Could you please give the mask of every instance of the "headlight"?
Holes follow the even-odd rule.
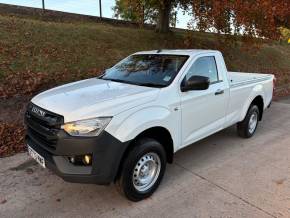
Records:
[[[112,119],[111,117],[100,117],[102,118],[97,118],[85,120],[77,121],[64,124],[61,128],[65,130],[69,135],[74,136],[90,137],[97,136],[102,132]]]

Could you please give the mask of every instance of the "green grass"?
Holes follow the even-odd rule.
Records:
[[[152,30],[136,28],[123,27],[105,24],[81,21],[62,22],[48,22],[33,18],[4,15],[0,15],[0,77],[4,77],[11,73],[31,71],[32,72],[55,73],[67,73],[80,75],[86,71],[99,70],[109,67],[119,60],[132,53],[138,51],[165,48],[190,48],[217,49],[221,50],[224,54],[229,70],[236,71],[265,72],[288,72],[290,75],[290,46],[280,44],[277,42],[259,42],[259,49],[255,48],[251,43],[244,42],[241,38],[227,37],[216,34],[202,33],[196,32],[189,36],[188,32],[179,30],[165,35],[157,34]],[[189,39],[189,43],[184,42]]]

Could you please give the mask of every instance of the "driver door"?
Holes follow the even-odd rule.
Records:
[[[222,129],[225,120],[226,102],[226,96],[224,88],[224,82],[220,80],[216,63],[216,59],[214,55],[212,56],[203,56],[196,59],[192,65],[183,79],[186,80],[195,75],[208,77],[210,80],[210,87],[206,90],[194,90],[185,92],[181,92],[181,99],[182,121],[182,147],[189,145],[217,131]]]

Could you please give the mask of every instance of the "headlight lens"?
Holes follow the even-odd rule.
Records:
[[[90,137],[97,136],[102,132],[109,123],[111,121],[112,117],[100,117],[102,118],[97,118],[85,120],[78,121],[67,123],[63,125],[62,124],[62,129],[64,129],[69,135],[74,136]]]

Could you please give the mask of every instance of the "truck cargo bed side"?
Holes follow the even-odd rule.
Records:
[[[236,87],[250,84],[265,81],[271,79],[272,79],[273,75],[267,74],[248,73],[241,72],[228,72],[228,76],[231,88],[232,87]]]

